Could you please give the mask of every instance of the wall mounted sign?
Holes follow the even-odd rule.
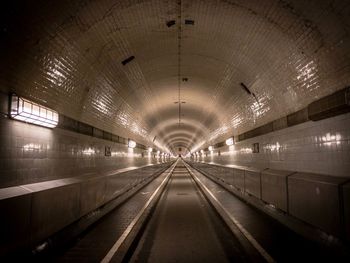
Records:
[[[109,146],[105,146],[105,156],[111,156],[111,147]]]
[[[253,153],[259,153],[259,143],[254,143],[253,146]]]

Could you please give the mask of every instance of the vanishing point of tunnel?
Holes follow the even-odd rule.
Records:
[[[0,4],[0,262],[350,262],[350,0],[3,0]]]

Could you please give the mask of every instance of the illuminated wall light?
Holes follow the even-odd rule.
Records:
[[[254,151],[250,148],[241,148],[240,151],[242,153],[247,153],[248,154],[253,152]]]
[[[57,112],[53,110],[47,108],[38,104],[22,98],[12,93],[11,100],[11,105],[10,114],[11,118],[25,122],[34,124],[50,128],[53,128],[57,126],[59,120],[59,116]]]
[[[204,152],[204,150],[199,151],[203,154]]]
[[[214,150],[213,146],[209,146],[208,149],[209,151],[213,151]]]
[[[41,150],[42,148],[40,144],[30,143],[23,146],[24,151],[28,152],[27,151]]]
[[[153,150],[150,146],[148,149],[148,153],[149,151],[151,153]]]
[[[339,144],[342,142],[340,142],[342,138],[340,134],[334,135],[330,135],[332,134],[328,133],[324,136],[322,136],[322,141],[325,145],[329,146],[335,143],[335,144]]]
[[[281,151],[279,150],[283,148],[282,147],[278,142],[275,144],[267,144],[264,148],[265,150],[276,151]]]
[[[89,148],[82,151],[83,154],[86,155],[91,155],[96,153],[95,150],[90,147]]]
[[[128,147],[131,148],[135,148],[136,146],[136,142],[132,140],[129,139],[128,142]]]
[[[234,140],[233,137],[231,137],[226,140],[226,145],[230,146],[234,144]]]

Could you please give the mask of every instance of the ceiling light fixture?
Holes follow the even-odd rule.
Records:
[[[135,148],[136,146],[136,142],[130,139],[128,141],[128,147],[131,148]]]
[[[35,124],[44,127],[53,128],[57,126],[59,120],[59,116],[57,112],[33,102],[26,99],[20,97],[15,94],[11,94],[11,98],[10,117],[14,119],[29,123]]]
[[[225,141],[226,143],[226,145],[230,146],[234,144],[234,139],[235,138],[231,137],[229,138]]]

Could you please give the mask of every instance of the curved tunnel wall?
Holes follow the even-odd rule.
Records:
[[[149,153],[147,149],[134,148],[134,149],[129,148],[126,144],[118,143],[58,128],[52,129],[44,128],[10,119],[4,116],[7,114],[7,102],[9,97],[5,94],[0,93],[2,114],[0,117],[0,164],[1,169],[0,184],[0,188],[72,177],[94,174],[99,175],[125,168],[137,167],[169,161],[168,157],[158,155],[154,153]],[[106,156],[105,151],[107,146],[110,148],[111,156]]]
[[[176,124],[181,120],[186,123],[198,120],[206,129],[191,128],[194,137],[203,137],[203,141],[214,144],[228,136],[239,134],[301,109],[314,100],[344,88],[349,84],[349,4],[345,1],[285,1],[269,0],[264,2],[256,0],[195,1],[189,0],[173,1],[44,1],[26,2],[13,0],[10,9],[4,9],[4,26],[1,32],[5,40],[1,42],[1,51],[4,59],[1,65],[1,91],[14,92],[54,109],[67,116],[124,137],[131,137],[140,143],[149,144],[157,136],[157,144],[162,144],[163,128],[160,124],[170,121]],[[197,143],[184,142],[188,148],[196,148]],[[185,102],[179,115],[177,103]],[[240,83],[244,83],[250,92],[243,90]],[[174,21],[174,26],[167,26],[167,21]],[[129,58],[134,58],[128,63],[122,63]],[[188,24],[185,20],[194,21]]]
[[[219,148],[215,148],[212,152],[207,151],[198,155],[193,155],[193,158],[198,161],[212,162],[225,165],[232,164],[248,166],[265,169],[264,168],[315,173],[346,177],[350,177],[350,113],[323,120],[315,122],[311,121],[266,134],[245,140],[236,142],[233,146],[224,146]],[[254,152],[254,144],[258,144],[259,152]]]
[[[349,86],[350,8],[348,1],[245,0],[119,1],[100,0],[96,1],[52,1],[46,0],[28,1],[12,0],[8,11],[5,7],[0,17],[4,22],[0,32],[1,39],[0,90],[6,94],[14,92],[76,120],[149,146],[158,147],[178,153],[178,146],[188,152],[214,145],[230,136],[246,132],[304,108],[313,101]],[[50,214],[50,209],[65,209],[60,204],[70,186],[59,195],[60,187],[49,188],[38,200],[35,213],[30,213],[30,202],[19,193],[13,206],[12,191],[2,204],[11,212],[16,204],[24,214],[14,214],[27,223],[32,215],[45,218],[33,227],[27,226],[27,239],[31,234],[39,242],[102,203],[89,201],[99,201],[107,189],[87,180],[92,175],[97,175],[97,181],[106,187],[105,173],[121,169],[159,163],[166,161],[137,147],[131,151],[126,145],[57,128],[52,130],[17,122],[0,116],[0,191],[5,194],[7,187],[35,183],[50,184],[54,179],[73,180],[83,175],[86,179],[73,186],[75,195],[67,196],[68,211],[52,229],[40,234],[42,222],[49,224],[57,214]],[[316,122],[307,122],[238,142],[232,147],[222,146],[200,155],[196,160],[230,165],[237,164],[262,169],[269,168],[283,170],[311,172],[336,176],[350,177],[349,141],[350,137],[350,116],[347,114]],[[7,114],[6,95],[0,95],[3,116]],[[111,147],[111,156],[105,156],[105,146]],[[259,153],[253,152],[253,144],[259,144]],[[16,233],[17,222],[9,222]],[[56,198],[51,204],[45,194]],[[94,206],[85,210],[83,202]],[[174,21],[174,27],[167,26],[167,21]]]

